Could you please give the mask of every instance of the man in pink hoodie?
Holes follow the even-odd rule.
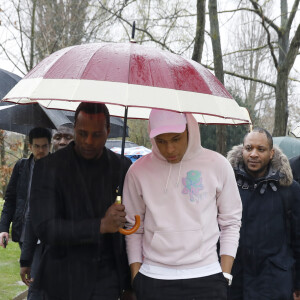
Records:
[[[131,166],[126,176],[124,187],[123,197],[129,227],[133,225],[135,215],[141,215],[141,226],[137,232],[126,237],[127,251],[132,274],[133,286],[139,300],[150,300],[203,299],[218,300],[227,299],[227,286],[231,283],[232,277],[230,273],[238,245],[242,208],[241,201],[232,168],[227,160],[220,154],[202,147],[200,141],[200,134],[198,125],[192,114],[183,114],[160,110],[152,110],[149,119],[149,131],[153,152],[141,158]],[[217,243],[220,238],[220,263],[217,251]]]

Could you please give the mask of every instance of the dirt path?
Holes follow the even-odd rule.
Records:
[[[27,298],[28,291],[27,290],[21,293],[12,300],[26,300]]]

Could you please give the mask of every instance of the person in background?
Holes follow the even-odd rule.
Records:
[[[92,300],[101,299],[114,300],[121,299],[131,300],[135,296],[130,291],[130,274],[125,247],[124,237],[118,232],[120,227],[124,227],[126,214],[124,205],[115,203],[118,187],[122,178],[120,173],[121,163],[124,163],[125,174],[131,163],[126,157],[122,161],[120,156],[105,148],[105,143],[110,130],[110,117],[108,109],[104,104],[94,103],[81,103],[75,112],[74,141],[64,148],[59,150],[36,164],[33,176],[30,203],[32,227],[45,248],[41,259],[39,268],[33,282],[33,286],[42,291],[46,300]]]
[[[73,124],[66,124],[59,126],[60,127],[56,130],[52,130],[52,152],[54,152],[65,147],[66,146],[72,141],[74,140],[74,128]]]
[[[20,262],[20,275],[22,280],[29,288],[29,292],[26,300],[43,300],[42,293],[40,291],[31,287],[33,281],[39,265],[44,246],[41,244],[33,230],[29,211],[28,209],[25,219],[25,232],[23,244],[21,251]],[[69,144],[74,138],[74,132],[73,125],[62,125],[56,130],[52,130],[52,150],[56,151],[63,148]]]
[[[5,238],[8,245],[10,224],[12,223],[12,241],[20,243],[21,248],[24,236],[24,229],[25,213],[28,206],[29,194],[33,169],[36,161],[48,155],[49,154],[51,139],[51,133],[47,128],[35,127],[29,133],[29,148],[32,153],[28,159],[21,159],[15,164],[6,192],[4,199],[5,200],[0,221],[0,246],[4,247],[3,240]]]
[[[36,162],[49,154],[51,143],[51,133],[47,128],[35,127],[29,133],[29,148],[32,153],[28,159],[22,159],[17,162],[14,168],[6,191],[5,200],[0,222],[0,246],[4,247],[4,241],[5,239],[8,243],[10,222],[12,222],[12,241],[19,242],[22,252],[25,240],[25,216],[29,211],[29,204],[30,192],[33,170]],[[39,297],[38,292],[31,287],[29,287],[28,295],[28,299],[35,299],[35,295]],[[33,269],[36,267],[36,260],[34,260]]]
[[[294,180],[296,180],[299,184],[300,182],[300,155],[295,157],[294,157],[289,160],[293,175]]]
[[[293,179],[291,169],[287,158],[278,147],[273,147],[273,138],[267,130],[260,128],[256,128],[244,137],[243,145],[235,146],[228,154],[228,159],[234,170],[243,205],[243,212],[239,246],[232,271],[234,278],[233,283],[229,290],[229,300],[283,300],[300,299],[300,207],[300,185]]]
[[[220,300],[227,299],[227,288],[232,279],[230,273],[238,245],[242,211],[242,206],[233,171],[229,163],[222,155],[202,147],[200,141],[200,134],[197,122],[191,114],[183,114],[167,111],[152,109],[149,120],[149,133],[152,145],[152,153],[144,156],[135,162],[130,168],[126,176],[124,187],[123,199],[126,209],[128,225],[132,226],[136,215],[141,215],[141,228],[134,234],[126,236],[127,251],[133,282],[133,287],[139,300],[163,300],[201,299]],[[220,246],[221,264],[218,259],[217,244],[220,237]]]

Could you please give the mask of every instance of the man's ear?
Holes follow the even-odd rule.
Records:
[[[275,153],[274,148],[271,149],[270,160],[274,159],[273,158]]]

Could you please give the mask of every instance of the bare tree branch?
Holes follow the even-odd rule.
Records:
[[[24,76],[25,74],[19,67],[17,63],[15,63],[15,62],[7,51],[5,47],[1,44],[0,45],[0,46],[8,59],[14,66],[17,70],[19,70]]]
[[[258,5],[258,1],[256,0],[249,0],[253,6],[254,7],[254,11],[258,16],[272,27],[277,33],[277,34],[281,34],[281,31],[279,27],[270,19],[263,14],[262,8]]]
[[[271,40],[271,35],[268,28],[265,23],[269,24],[277,33],[279,35],[281,35],[282,34],[280,30],[275,24],[274,22],[265,16],[261,7],[261,6],[258,5],[258,1],[253,0],[249,0],[252,4],[254,8],[255,12],[261,19],[262,25],[266,32],[267,36],[267,41],[270,51],[270,53],[274,63],[276,70],[278,67],[278,63]]]
[[[224,70],[224,74],[225,74],[239,78],[246,80],[257,82],[263,84],[264,84],[271,87],[275,89],[276,87],[276,85],[272,83],[262,80],[256,78],[252,78],[244,75],[238,74],[237,73]],[[209,69],[214,71],[214,68],[208,65],[202,64],[205,67]]]
[[[164,43],[154,37],[149,31],[142,28],[136,26],[136,30],[145,33],[150,39],[150,40],[160,45],[164,48],[171,52],[172,53],[176,53]],[[130,22],[124,18],[119,14],[117,16],[116,12],[111,11],[111,10],[102,4],[100,0],[100,3],[103,9],[112,14],[116,16],[125,23],[132,27],[132,26],[131,22]]]
[[[239,50],[226,53],[223,54],[223,58],[225,56],[229,56],[233,54],[239,53],[248,52],[258,51],[263,49],[269,47],[268,45],[261,45],[263,46],[247,49],[241,49]],[[274,41],[273,43],[275,43]],[[274,49],[276,49],[275,47]]]
[[[291,12],[286,25],[286,28],[290,28],[297,12],[300,0],[295,0],[295,1],[292,8]]]
[[[299,24],[295,34],[290,44],[289,50],[285,58],[284,65],[283,69],[284,67],[289,75],[291,69],[292,68],[299,50],[300,46],[300,24]]]

